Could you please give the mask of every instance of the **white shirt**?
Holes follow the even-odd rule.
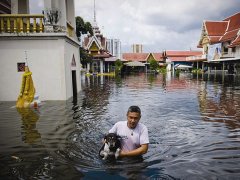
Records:
[[[149,144],[148,130],[146,126],[144,124],[140,123],[138,123],[136,127],[133,129],[129,128],[127,125],[127,121],[118,121],[109,131],[109,133],[115,133],[121,137],[121,148],[123,151],[127,151],[127,152],[138,148],[143,144]]]

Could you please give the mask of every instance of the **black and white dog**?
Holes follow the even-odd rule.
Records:
[[[104,138],[105,143],[104,143],[99,152],[100,157],[104,160],[105,160],[109,157],[107,156],[115,156],[115,158],[116,160],[119,156],[121,145],[120,140],[120,136],[119,136],[114,133],[111,133],[107,134]]]

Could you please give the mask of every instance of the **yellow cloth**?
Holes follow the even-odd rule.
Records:
[[[22,77],[22,82],[20,92],[16,105],[17,108],[22,108],[29,107],[31,102],[33,101],[35,93],[35,90],[32,78],[32,73],[30,72],[28,67],[25,67],[25,71]]]

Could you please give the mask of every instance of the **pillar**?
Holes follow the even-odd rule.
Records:
[[[29,0],[11,0],[11,13],[14,14],[29,14]]]
[[[103,71],[103,60],[100,60],[100,72],[102,75]]]
[[[66,3],[66,14],[67,20],[71,25],[72,27],[73,25],[74,29],[76,29],[75,16],[75,10],[74,6],[75,8],[74,0],[67,0]]]
[[[87,63],[87,72],[91,71],[90,70],[90,63]]]
[[[61,13],[61,15],[59,21],[59,25],[63,27],[67,28],[67,22],[66,7],[66,1],[60,0],[59,3],[59,9]]]
[[[224,72],[225,70],[225,62],[223,62],[222,69],[224,75],[226,73]]]

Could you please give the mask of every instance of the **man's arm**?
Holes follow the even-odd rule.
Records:
[[[148,144],[142,144],[140,147],[134,150],[128,152],[120,151],[120,157],[129,157],[142,155],[146,153],[147,153],[148,149]]]

